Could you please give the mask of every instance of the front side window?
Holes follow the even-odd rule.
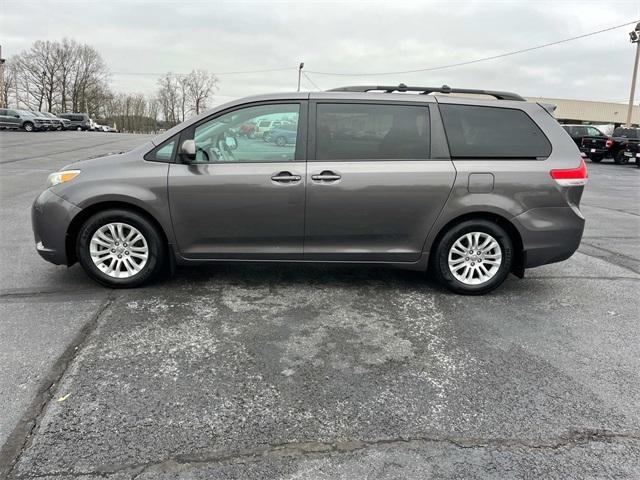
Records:
[[[590,136],[603,136],[602,132],[601,132],[597,129],[593,127],[587,127],[587,135]]]
[[[440,108],[452,158],[529,158],[548,157],[551,152],[551,145],[544,134],[531,118],[523,110],[506,108],[465,105],[441,104]]]
[[[300,112],[300,103],[290,104],[271,104],[242,108],[215,118],[196,127],[194,133],[194,139],[196,146],[196,163],[245,162],[284,162],[296,160],[296,152],[297,138],[299,132],[298,123]],[[291,128],[292,135],[280,136],[268,135],[269,129],[259,137],[255,135],[253,129],[248,129],[247,125],[271,126],[276,121]]]
[[[380,105],[374,104],[322,103],[317,105],[316,160],[368,160],[389,159],[393,160],[426,159],[430,157],[430,131],[429,110],[427,106]]]

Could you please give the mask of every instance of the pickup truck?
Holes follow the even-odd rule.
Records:
[[[613,158],[616,164],[627,164],[629,157],[624,154],[625,149],[630,140],[640,140],[640,128],[630,128],[618,127],[613,132],[612,136],[606,138],[599,136],[589,136],[583,137],[580,150],[588,156],[592,161],[597,163],[606,158]]]
[[[633,139],[629,139],[624,150],[625,163],[629,162],[630,160],[635,159],[636,167],[640,168],[640,140]]]

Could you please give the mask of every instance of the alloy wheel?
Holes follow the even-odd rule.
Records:
[[[146,238],[137,228],[125,223],[116,222],[106,224],[97,229],[91,238],[89,247],[91,259],[96,267],[105,274],[113,278],[129,278],[139,273],[145,266],[149,257],[149,248]]]
[[[459,281],[466,285],[477,285],[484,284],[497,274],[502,264],[502,251],[499,244],[495,238],[487,233],[483,232],[471,232],[463,235],[456,240],[451,247],[448,254],[448,264],[451,274]]]

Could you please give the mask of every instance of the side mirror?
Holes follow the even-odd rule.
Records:
[[[190,160],[195,160],[196,156],[196,145],[194,140],[190,139],[191,140],[185,140],[182,144],[180,148],[180,154],[184,157]]]

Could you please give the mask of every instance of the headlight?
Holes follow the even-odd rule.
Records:
[[[50,187],[73,180],[75,178],[80,174],[81,170],[66,170],[62,171],[56,172],[49,175],[47,181],[47,186]]]

